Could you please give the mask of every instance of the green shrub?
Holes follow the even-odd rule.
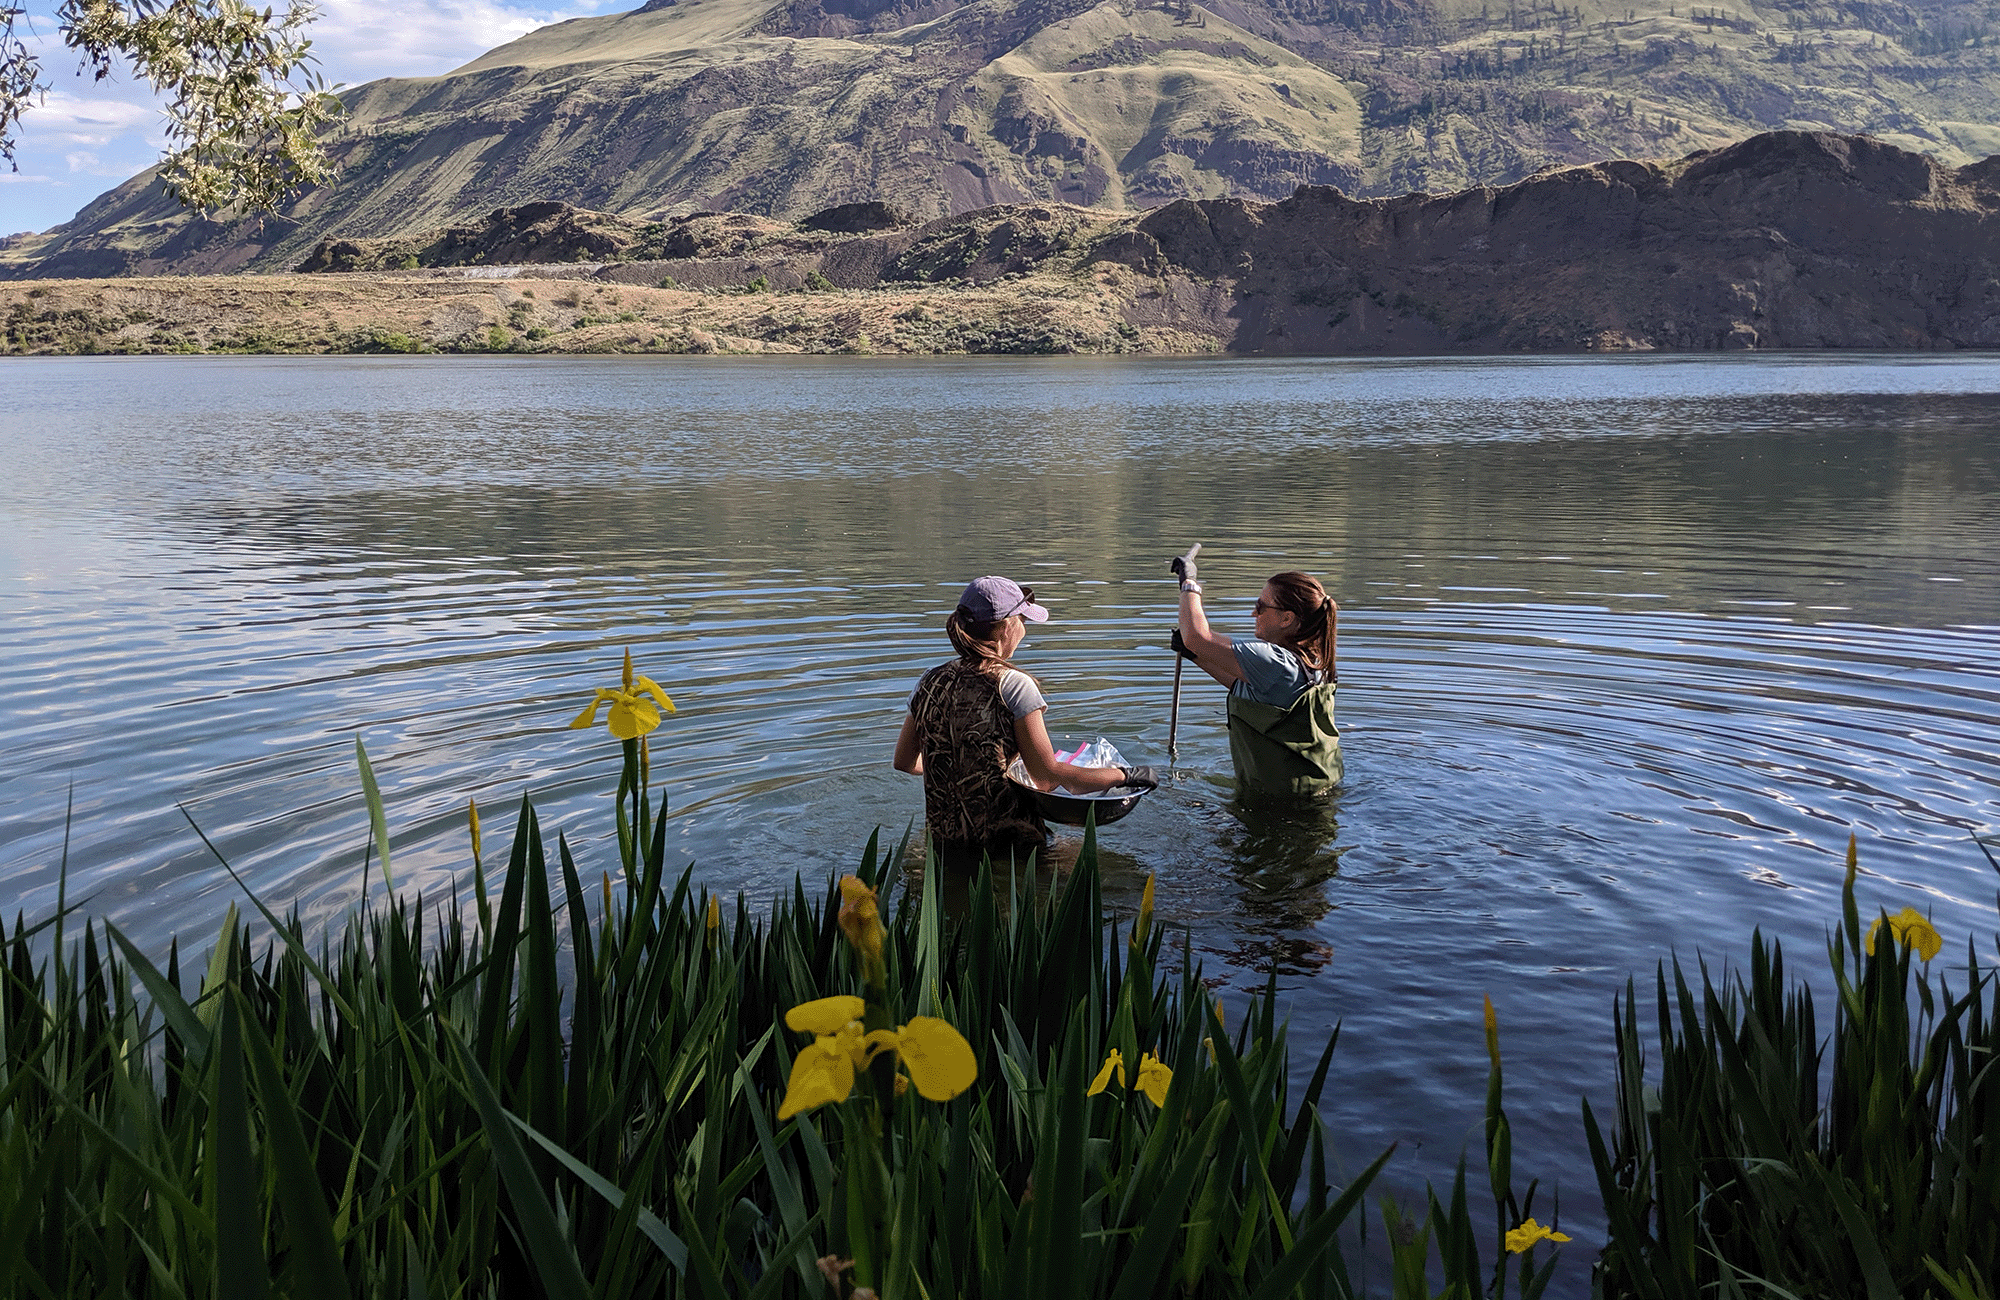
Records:
[[[485,340],[487,349],[491,351],[506,351],[511,349],[513,344],[513,336],[505,326],[494,324],[487,329]]]
[[[217,349],[223,351],[262,354],[278,353],[290,350],[289,341],[258,326],[247,326],[239,329],[231,336],[217,344]]]
[[[766,276],[760,274],[745,284],[745,293],[758,294],[769,292],[770,288],[770,282]]]
[[[833,291],[836,287],[832,281],[816,268],[807,272],[803,281],[803,288],[809,292],[824,292]]]
[[[348,351],[365,353],[388,353],[407,354],[429,352],[433,350],[429,343],[404,332],[391,330],[378,326],[365,329],[351,339]]]

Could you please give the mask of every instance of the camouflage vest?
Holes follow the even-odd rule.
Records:
[[[1006,777],[1005,769],[1019,751],[1014,720],[993,677],[970,664],[955,660],[928,671],[918,684],[911,705],[923,757],[926,816],[929,834],[937,840],[956,843],[1020,844],[1040,848],[1049,833],[1029,793]]]

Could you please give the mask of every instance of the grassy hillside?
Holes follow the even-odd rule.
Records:
[[[348,93],[349,116],[329,137],[339,183],[304,195],[279,219],[213,221],[179,211],[144,174],[95,201],[68,226],[0,251],[0,276],[286,270],[325,237],[383,238],[475,217],[497,207],[552,199],[645,221],[684,211],[727,210],[794,219],[841,202],[881,198],[922,219],[1008,202],[1050,201],[1114,209],[1151,209],[1181,197],[1279,200],[1305,182],[1370,196],[1510,183],[1543,168],[1620,157],[1673,157],[1775,128],[1864,132],[1957,166],[2000,151],[2000,31],[1985,0],[1703,6],[1371,0],[1157,0],[992,0],[883,8],[868,0],[683,0],[545,27],[439,78],[381,80]]]
[[[1454,0],[1398,20],[1371,23],[1343,5],[1332,10],[1346,28],[1316,45],[1297,39],[1293,46],[1364,90],[1364,192],[1381,194],[1505,183],[1551,163],[1571,164],[1613,157],[1661,157],[1718,146],[1764,129],[1827,130],[1868,134],[1957,166],[2000,152],[2000,65],[1993,6],[1982,4],[1753,4],[1507,5]]]

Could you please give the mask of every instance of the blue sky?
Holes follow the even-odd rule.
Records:
[[[77,74],[78,58],[63,47],[45,0],[29,0],[30,20],[19,27],[40,55],[49,91],[43,103],[30,109],[21,122],[14,174],[0,166],[0,234],[43,230],[68,220],[84,204],[157,160],[163,144],[162,121],[152,96],[122,73],[99,83]],[[588,14],[638,7],[640,0],[552,0],[548,3],[510,3],[504,0],[324,0],[311,32],[322,75],[331,83],[358,83],[388,76],[436,75],[545,23]]]

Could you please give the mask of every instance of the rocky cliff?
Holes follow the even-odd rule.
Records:
[[[1545,172],[1508,186],[1361,200],[1329,187],[1303,186],[1284,201],[1179,200],[1142,215],[1049,204],[1007,204],[909,226],[882,211],[790,223],[750,214],[690,216],[641,225],[549,205],[494,212],[484,222],[402,241],[330,241],[312,252],[311,264],[356,269],[280,276],[50,281],[0,286],[0,351],[446,351],[1181,352],[1392,354],[1847,348],[2000,348],[2000,159],[1956,168],[1869,138],[1788,131],[1667,161],[1618,161]],[[483,259],[525,247],[552,255],[533,265],[496,265]],[[576,262],[572,255],[609,245],[627,260]]]
[[[1216,319],[1234,350],[1280,352],[1840,348],[1988,348],[2000,346],[2000,158],[1955,169],[1875,140],[1814,133],[1775,133],[1668,162],[1612,162],[1545,173],[1508,187],[1370,201],[1312,186],[1275,205],[1212,200],[1177,202],[1138,221],[1102,251],[1162,287],[1135,299],[1128,320]]]

